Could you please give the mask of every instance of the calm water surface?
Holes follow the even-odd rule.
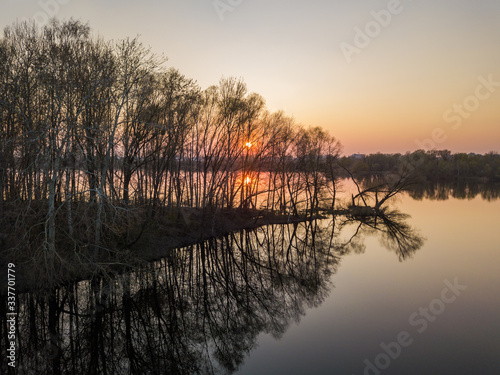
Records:
[[[365,235],[362,254],[349,254],[341,259],[337,273],[331,277],[332,286],[329,295],[318,308],[308,310],[299,324],[293,324],[280,341],[265,334],[259,336],[259,346],[245,362],[238,374],[390,374],[500,374],[500,368],[500,258],[500,201],[489,202],[478,197],[471,200],[450,199],[441,201],[433,200],[417,201],[405,196],[396,203],[399,209],[411,215],[409,221],[426,239],[422,247],[409,259],[400,262],[395,254],[385,248],[376,234]],[[465,286],[451,303],[440,302],[443,290],[447,288],[446,280]],[[399,351],[392,344],[403,331],[409,337]],[[382,344],[388,345],[394,358],[386,357]],[[444,298],[451,300],[454,293],[447,293]]]
[[[500,272],[500,200],[467,199],[415,200],[404,194],[391,204],[394,211],[385,218],[359,220],[343,218],[329,219],[295,225],[268,226],[255,231],[236,233],[176,251],[166,258],[135,272],[115,276],[110,280],[85,281],[61,289],[47,296],[24,294],[19,297],[19,373],[28,374],[281,374],[500,374]]]

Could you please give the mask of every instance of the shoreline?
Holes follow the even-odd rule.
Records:
[[[83,254],[78,254],[89,261],[73,264],[71,259],[64,259],[72,269],[62,269],[53,276],[47,275],[43,268],[21,262],[16,264],[16,260],[10,261],[8,253],[2,256],[2,263],[15,263],[17,274],[16,293],[21,294],[35,292],[45,292],[96,277],[104,277],[118,274],[132,270],[148,263],[154,262],[166,257],[174,250],[195,245],[208,240],[241,231],[250,231],[268,225],[279,225],[299,223],[326,217],[318,214],[312,215],[290,215],[247,209],[236,209],[226,210],[210,217],[203,217],[201,210],[182,208],[178,212],[181,220],[170,221],[163,216],[146,227],[139,238],[128,248],[120,248],[109,250],[107,255],[112,252],[114,254],[106,259],[90,260]],[[4,282],[0,291],[2,297],[6,295],[7,289]],[[58,276],[61,274],[70,275],[65,277]],[[335,211],[328,214],[336,214]]]

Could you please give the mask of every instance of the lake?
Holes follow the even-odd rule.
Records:
[[[498,295],[500,288],[500,200],[483,198],[457,199],[448,192],[435,195],[438,199],[415,200],[405,193],[395,198],[385,218],[332,217],[296,224],[269,226],[250,231],[243,231],[174,251],[165,258],[132,272],[76,283],[44,295],[23,294],[18,296],[18,373],[33,374],[229,374],[500,374],[500,302]],[[7,368],[2,355],[2,371]]]
[[[264,333],[258,337],[259,346],[245,362],[238,374],[402,374],[500,374],[500,325],[498,319],[500,312],[500,232],[497,227],[500,220],[500,200],[489,202],[478,197],[470,200],[449,199],[416,201],[404,195],[396,205],[411,216],[411,225],[418,229],[426,239],[424,245],[409,259],[399,262],[398,257],[380,244],[380,236],[370,234],[364,238],[365,251],[361,254],[349,254],[341,259],[337,273],[331,277],[332,287],[327,298],[319,307],[307,311],[299,324],[293,324],[280,341]],[[467,287],[450,303],[440,303],[443,290],[447,288],[447,280],[453,284],[455,280]],[[386,353],[380,345],[394,343],[402,332],[407,332],[411,344],[398,350],[391,346],[394,359],[379,355]],[[444,298],[453,299],[453,293],[446,293]],[[366,360],[376,367],[367,365]]]

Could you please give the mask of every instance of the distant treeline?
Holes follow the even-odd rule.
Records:
[[[340,158],[340,163],[359,177],[380,176],[393,173],[399,173],[403,168],[413,173],[416,181],[422,183],[457,182],[473,181],[478,182],[500,182],[500,155],[492,152],[483,155],[471,153],[457,153],[453,154],[447,150],[434,150],[430,151],[418,150],[412,153],[400,154],[384,154],[380,153],[365,155],[357,154]]]

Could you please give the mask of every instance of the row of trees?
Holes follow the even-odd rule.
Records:
[[[409,166],[421,182],[460,182],[473,180],[487,182],[500,182],[500,155],[492,152],[483,155],[471,153],[470,154],[460,153],[453,154],[448,150],[434,150],[430,151],[418,150],[414,152],[405,154],[383,154],[379,153],[367,155],[355,155],[348,157],[343,157],[341,161],[348,169],[355,171],[357,175],[361,177],[372,176],[380,176],[387,174],[394,173],[401,169],[402,165]]]
[[[129,229],[159,215],[173,215],[183,207],[197,208],[210,215],[237,207],[299,212],[310,211],[326,200],[334,198],[334,164],[340,147],[337,141],[321,128],[303,128],[281,112],[269,113],[261,96],[248,92],[245,83],[236,78],[224,78],[216,85],[202,91],[196,82],[173,69],[164,68],[165,60],[152,53],[136,39],[109,42],[93,36],[89,27],[77,21],[59,22],[55,20],[41,30],[33,24],[23,23],[6,28],[0,45],[0,233],[16,233],[6,239],[7,247],[44,259],[49,264],[60,256],[60,249],[69,249],[77,257],[82,248],[87,249],[86,256],[112,250],[111,238],[129,235]]]

